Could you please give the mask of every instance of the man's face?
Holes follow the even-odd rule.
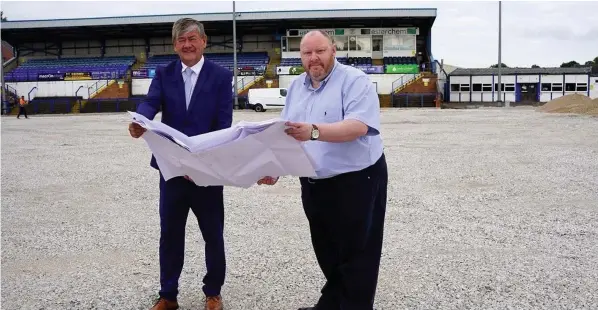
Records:
[[[202,55],[207,43],[205,38],[200,35],[199,31],[195,30],[190,32],[184,33],[178,37],[174,43],[174,48],[180,58],[187,66],[191,66],[197,63],[201,59]]]
[[[324,80],[334,65],[334,61],[336,52],[336,47],[324,36],[316,33],[305,37],[301,43],[300,50],[303,67],[309,74],[312,79],[318,82]]]

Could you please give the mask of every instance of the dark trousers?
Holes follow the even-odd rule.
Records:
[[[215,296],[220,294],[221,287],[224,283],[226,265],[223,233],[224,221],[223,187],[219,186],[209,187],[200,187],[182,177],[173,178],[166,182],[160,174],[160,225],[161,229],[159,253],[160,257],[160,279],[161,287],[159,295],[170,300],[176,300],[178,293],[178,284],[184,261],[185,227],[190,208],[196,216],[205,244],[205,260],[207,272],[203,280],[203,293],[208,296]]]
[[[317,310],[335,310],[339,309],[372,310],[377,284],[383,238],[383,232],[386,207],[388,175],[385,157],[384,155],[373,165],[360,171],[343,174],[332,178],[316,180],[301,177],[302,201],[310,227],[312,243],[319,265],[327,281],[321,292],[322,294],[317,305]]]
[[[28,119],[26,108],[22,106],[19,107],[19,112],[17,118],[20,118],[21,115],[24,115],[26,119],[27,117]]]

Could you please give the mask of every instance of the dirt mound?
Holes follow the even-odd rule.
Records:
[[[598,99],[591,100],[588,96],[577,94],[569,94],[550,101],[545,104],[537,110],[540,111],[550,113],[570,113],[590,115],[598,115]]]

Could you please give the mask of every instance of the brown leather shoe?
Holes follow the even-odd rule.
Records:
[[[219,294],[218,296],[206,296],[205,303],[205,310],[221,310],[223,309],[222,298]]]
[[[154,305],[150,310],[175,310],[179,308],[178,302],[176,301],[170,301],[163,298],[159,298]]]

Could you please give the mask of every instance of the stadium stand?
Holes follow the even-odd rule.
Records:
[[[302,65],[301,60],[300,58],[282,58],[281,61],[280,66],[300,66]],[[337,57],[337,61],[339,61],[339,63],[346,64],[348,64],[348,58],[344,57]]]
[[[269,62],[269,57],[267,52],[247,52],[237,54],[237,62],[238,68],[247,71],[256,71],[263,74]],[[145,65],[144,65],[139,69],[155,69],[159,66],[165,65],[170,62],[179,58],[176,54],[171,54],[167,55],[156,55],[149,58]],[[207,53],[205,56],[219,65],[224,67],[232,71],[234,66],[233,53]]]
[[[192,17],[203,21],[209,37],[204,56],[232,72],[234,67],[233,50],[237,49],[238,79],[233,86],[241,98],[252,88],[287,87],[294,78],[303,72],[298,45],[301,37],[309,30],[321,29],[337,39],[337,60],[341,63],[351,65],[369,75],[380,97],[381,106],[390,107],[394,96],[400,93],[429,92],[434,91],[410,86],[428,79],[422,73],[436,70],[431,52],[431,29],[436,17],[436,9],[397,9],[285,11],[269,12],[242,12],[237,21],[237,47],[233,46],[231,13],[206,13],[169,15],[88,18],[59,20],[7,21],[2,23],[3,51],[14,45],[14,58],[5,57],[3,87],[6,98],[2,103],[3,112],[13,112],[14,98],[23,95],[32,102],[32,113],[67,113],[70,105],[70,113],[104,112],[134,109],[147,93],[157,67],[178,58],[172,49],[172,22],[179,17]],[[409,100],[409,106],[417,100]]]
[[[95,57],[73,58],[49,59],[33,59],[27,60],[12,71],[5,75],[5,80],[11,82],[41,81],[60,80],[105,79],[120,79],[124,77],[135,61],[135,56],[114,56],[112,57]]]
[[[417,64],[417,61],[415,57],[384,57],[382,62],[386,65],[392,65],[397,64],[395,65],[406,64]]]

